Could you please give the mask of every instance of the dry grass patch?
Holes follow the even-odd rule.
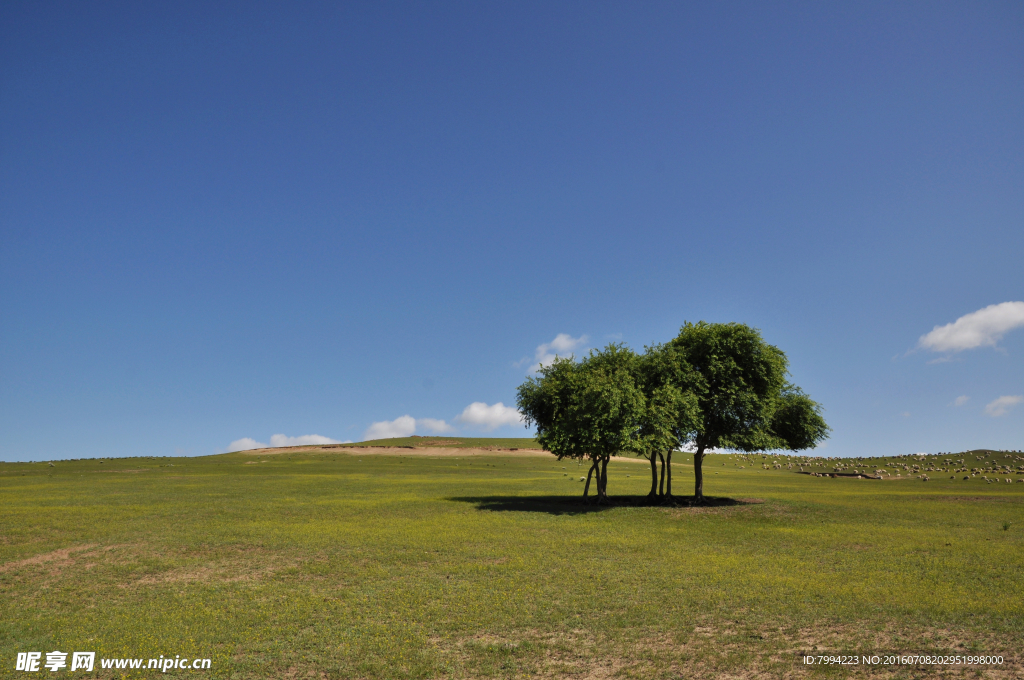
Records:
[[[155,574],[151,574],[122,585],[128,587],[175,583],[232,583],[257,581],[282,570],[297,567],[302,563],[296,559],[290,559],[260,549],[249,548],[238,550],[232,555],[211,557],[208,562],[199,565],[193,564],[168,569]],[[194,562],[198,554],[185,556],[188,561]]]
[[[0,573],[5,573],[36,565],[47,564],[55,568],[50,570],[58,572],[63,568],[72,564],[81,557],[81,553],[93,550],[99,545],[94,543],[69,547],[55,550],[28,558],[0,565]]]

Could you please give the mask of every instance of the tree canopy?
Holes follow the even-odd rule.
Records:
[[[678,336],[667,344],[669,359],[674,365],[677,379],[696,396],[699,414],[694,429],[678,444],[694,446],[695,496],[699,501],[703,496],[702,460],[706,451],[717,448],[750,451],[769,449],[797,450],[812,447],[827,438],[829,430],[821,414],[821,407],[788,381],[788,359],[782,350],[765,342],[757,330],[740,323],[713,324],[701,322],[684,324]]]
[[[538,377],[528,379],[518,390],[517,403],[528,424],[536,424],[538,441],[560,459],[567,458],[592,461],[583,494],[586,498],[592,476],[597,473],[597,494],[599,502],[607,499],[607,466],[611,456],[639,451],[641,444],[638,428],[645,404],[643,394],[636,380],[637,355],[623,345],[612,344],[599,352],[592,351],[583,361],[577,363],[571,359],[556,358],[553,363],[540,369]]]

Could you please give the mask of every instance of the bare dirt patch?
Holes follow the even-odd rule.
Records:
[[[908,655],[1003,655],[1004,662],[999,666],[976,666],[945,667],[935,665],[848,667],[843,677],[898,678],[940,678],[951,677],[1020,678],[1024,667],[1017,656],[1004,650],[997,636],[978,636],[977,631],[934,629],[909,631],[892,624],[873,630],[863,626],[827,624],[802,628],[748,626],[742,620],[719,622],[701,621],[691,629],[673,634],[655,633],[614,641],[597,639],[583,631],[569,631],[553,634],[527,634],[525,638],[541,646],[543,659],[533,676],[541,678],[679,677],[708,679],[811,678],[820,676],[820,668],[804,665],[805,655]],[[480,635],[476,639],[508,644],[510,640]]]

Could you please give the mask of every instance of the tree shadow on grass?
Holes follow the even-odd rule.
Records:
[[[746,498],[740,499],[704,496],[702,503],[696,503],[693,496],[674,496],[670,499],[652,498],[645,496],[613,496],[608,498],[606,503],[598,504],[595,497],[591,496],[588,502],[584,502],[582,496],[485,496],[451,497],[444,499],[456,502],[473,503],[479,510],[496,511],[540,512],[555,515],[575,515],[595,513],[621,507],[649,507],[672,508],[699,507],[709,508],[751,505],[763,503],[762,499]]]

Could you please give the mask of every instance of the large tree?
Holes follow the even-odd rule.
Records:
[[[702,462],[706,451],[719,448],[749,451],[768,449],[798,450],[813,447],[828,437],[829,430],[821,414],[821,407],[788,381],[788,359],[780,349],[765,342],[757,330],[740,323],[716,324],[701,322],[684,324],[678,336],[664,348],[673,378],[681,390],[691,391],[696,397],[699,416],[691,421],[692,429],[679,428],[680,444],[694,446],[695,497],[698,502],[703,500]]]
[[[538,371],[539,376],[528,378],[518,389],[517,404],[528,424],[536,425],[538,442],[559,459],[587,460],[591,462],[583,495],[587,497],[592,477],[596,474],[598,503],[607,501],[607,467],[611,456],[639,451],[641,444],[639,425],[645,406],[644,395],[636,379],[638,356],[622,344],[612,344],[599,352],[593,351],[581,362],[560,358]]]

